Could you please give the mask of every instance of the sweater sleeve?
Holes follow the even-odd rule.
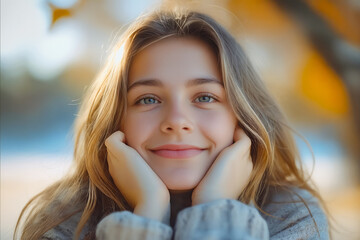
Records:
[[[79,213],[74,215],[65,221],[46,232],[42,237],[39,238],[42,240],[61,240],[72,239],[74,235],[75,231],[75,229],[78,223],[81,216],[81,213]],[[84,233],[88,230],[86,225],[85,227],[85,231],[81,232],[80,239],[84,238],[85,234]]]
[[[146,218],[139,216],[127,211],[120,212],[115,212],[107,216],[97,225],[96,232],[96,239],[101,240],[119,240],[123,239],[142,240],[151,240],[155,239],[162,240],[166,240],[171,239],[172,235],[172,228],[169,226],[158,221]]]
[[[209,239],[213,240],[220,239],[245,239],[249,240],[262,239],[269,239],[268,227],[265,221],[254,207],[252,207],[235,200],[223,199],[207,203],[198,205],[182,210],[178,215],[175,227],[175,240],[202,239]]]
[[[325,240],[329,239],[329,230],[326,215],[319,205],[317,199],[305,190],[297,189],[293,189],[290,191],[284,191],[274,192],[270,203],[265,206],[263,216],[269,226],[270,239],[277,240],[314,239],[312,240],[318,239]]]

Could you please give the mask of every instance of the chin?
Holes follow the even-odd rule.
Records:
[[[165,184],[169,190],[178,191],[182,191],[191,190],[195,188],[199,183],[202,177],[203,176],[189,176],[178,174],[174,174],[168,178],[164,179],[163,180]]]
[[[196,184],[166,184],[167,188],[172,191],[188,191],[193,189],[198,185]]]

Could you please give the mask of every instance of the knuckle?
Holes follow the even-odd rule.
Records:
[[[249,169],[252,170],[253,170],[254,166],[252,159],[250,157],[249,162]]]
[[[244,143],[246,146],[246,147],[250,148],[252,143],[250,138],[247,136],[244,138]]]
[[[123,138],[124,138],[124,134],[122,132],[118,131],[117,131],[113,133],[105,139],[105,143],[104,141],[106,147],[109,148],[114,147],[114,145],[118,142],[122,142]]]
[[[104,143],[106,147],[109,147],[111,140],[110,138],[112,137],[110,136],[107,138],[106,138]]]
[[[112,146],[111,145],[115,139],[116,137],[116,132],[107,137],[105,141],[105,144],[108,148],[108,146]]]

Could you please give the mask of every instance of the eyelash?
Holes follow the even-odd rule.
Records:
[[[159,103],[160,101],[155,96],[151,95],[147,95],[147,96],[142,97],[135,102],[135,105],[150,105],[155,104],[157,103],[153,103],[147,104],[142,101],[145,101],[147,99],[153,99]],[[199,94],[195,99],[195,100],[200,98],[203,97],[209,97],[210,99],[210,101],[209,102],[205,102],[195,101],[198,103],[207,103],[218,102],[218,100],[214,95],[207,93],[201,93],[203,94]],[[144,103],[141,103],[142,102]]]
[[[207,97],[211,98],[211,101],[209,102],[197,102],[200,103],[207,103],[218,102],[218,100],[214,95],[207,93],[200,93],[202,94],[198,94],[200,95],[195,98],[198,99],[202,97]]]
[[[149,105],[151,104],[141,103],[141,101],[145,101],[147,99],[153,99],[159,102],[160,102],[157,98],[151,95],[147,95],[143,97],[142,97],[135,102],[135,105]]]

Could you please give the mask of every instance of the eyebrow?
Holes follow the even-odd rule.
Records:
[[[156,79],[144,79],[133,82],[128,88],[127,91],[130,91],[132,88],[140,86],[147,86],[162,87],[164,86],[162,82],[160,80]],[[198,85],[207,84],[209,83],[214,84],[214,83],[217,84],[221,85],[223,88],[223,83],[217,79],[215,78],[198,78],[190,80],[186,83],[186,87],[190,87]]]

